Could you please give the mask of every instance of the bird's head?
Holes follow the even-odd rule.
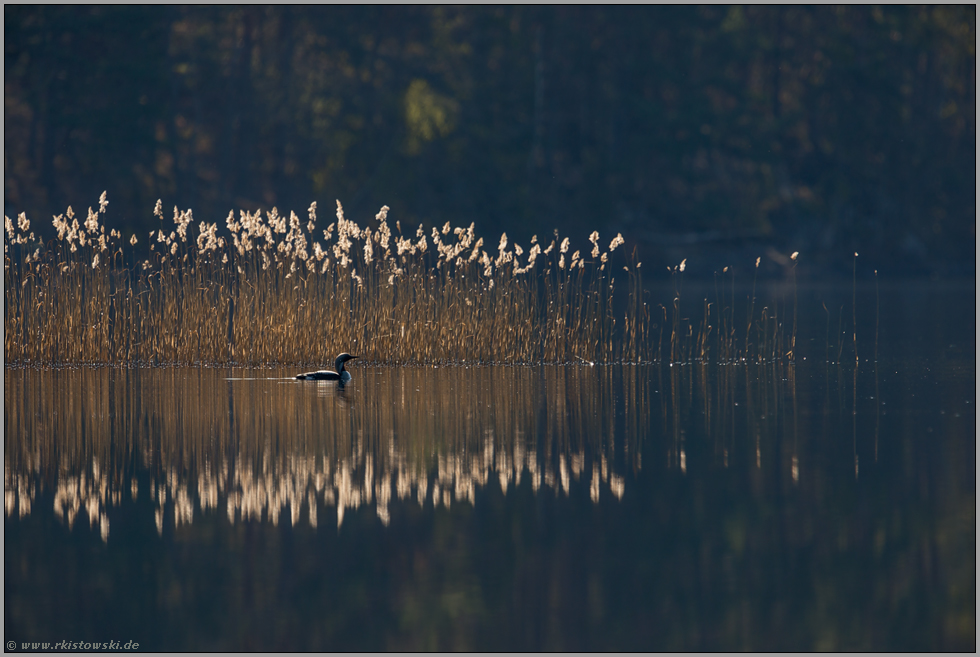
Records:
[[[336,371],[340,371],[343,366],[347,361],[352,360],[358,358],[358,356],[354,356],[347,353],[342,353],[337,357],[335,365],[336,365]]]

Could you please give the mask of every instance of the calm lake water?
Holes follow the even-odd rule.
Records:
[[[874,360],[873,321],[859,324],[859,361],[838,358],[838,310],[851,296],[813,288],[801,294],[800,358],[795,365],[380,367],[354,363],[352,385],[287,380],[297,368],[250,370],[205,368],[4,370],[5,642],[135,642],[145,650],[976,650],[976,455],[975,286],[882,288],[880,343]],[[874,317],[875,290],[861,289],[858,313]]]

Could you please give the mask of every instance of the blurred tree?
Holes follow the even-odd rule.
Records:
[[[5,212],[44,217],[109,192],[113,219],[133,230],[149,230],[155,201],[192,208],[200,219],[219,220],[232,209],[303,209],[314,199],[326,207],[339,197],[352,217],[369,217],[384,203],[405,223],[476,222],[484,233],[506,230],[519,240],[559,227],[570,233],[622,231],[635,239],[656,241],[665,234],[694,232],[756,237],[813,255],[862,251],[897,271],[913,260],[961,262],[971,272],[975,258],[975,7],[758,6],[658,7],[172,7],[6,6],[5,11]]]

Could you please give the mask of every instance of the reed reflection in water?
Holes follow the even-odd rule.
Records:
[[[201,513],[226,512],[229,521],[262,520],[317,525],[335,520],[339,528],[348,510],[372,504],[382,523],[389,524],[391,500],[411,500],[423,507],[476,502],[476,491],[494,481],[504,493],[527,480],[535,494],[542,488],[568,496],[574,483],[586,484],[593,504],[606,494],[622,500],[628,477],[642,469],[644,438],[655,433],[665,467],[687,473],[689,433],[699,434],[698,452],[710,448],[709,464],[727,468],[736,450],[761,470],[764,444],[795,484],[799,482],[799,426],[794,365],[751,366],[587,366],[399,368],[359,369],[357,384],[343,388],[332,382],[296,382],[278,370],[237,371],[209,368],[6,370],[5,512],[8,517],[29,515],[40,492],[53,489],[53,512],[71,528],[80,514],[108,540],[110,508],[143,492],[154,502],[157,532],[191,522]],[[736,446],[735,435],[744,431],[753,444]]]
[[[795,484],[799,482],[799,428],[794,366],[767,365],[743,367],[578,366],[362,369],[357,385],[339,389],[333,382],[297,382],[269,370],[243,372],[214,369],[134,369],[8,370],[5,391],[6,421],[5,509],[7,517],[29,515],[38,491],[54,488],[54,513],[71,528],[80,513],[108,539],[108,509],[127,496],[137,500],[142,485],[156,505],[155,522],[160,534],[168,516],[175,527],[192,522],[196,513],[226,512],[230,522],[254,520],[305,522],[316,528],[331,507],[340,528],[347,510],[373,504],[382,523],[388,524],[392,499],[449,507],[455,502],[476,503],[476,490],[494,480],[503,492],[527,479],[536,494],[542,487],[568,496],[573,482],[587,483],[593,503],[604,493],[622,500],[627,473],[642,468],[642,439],[653,431],[663,434],[666,466],[687,473],[687,436],[694,430],[708,438],[713,461],[726,469],[735,448],[736,414],[754,443],[740,450],[752,453],[756,468],[762,468],[762,444],[773,445]],[[693,426],[688,419],[693,411],[699,419]]]
[[[358,368],[352,386],[292,381],[285,370],[149,369],[5,370],[6,626],[35,638],[68,631],[141,634],[150,649],[672,649],[922,649],[969,646],[975,634],[975,370],[970,362],[952,361],[898,370],[815,365]]]
[[[197,513],[225,512],[231,522],[250,519],[318,525],[331,507],[341,527],[346,510],[372,504],[384,525],[390,521],[389,503],[394,499],[446,507],[461,502],[475,503],[477,489],[495,481],[504,492],[526,479],[535,492],[543,488],[568,495],[573,482],[586,481],[594,503],[604,494],[622,498],[625,487],[624,471],[642,467],[639,440],[650,426],[651,381],[633,368],[549,367],[360,369],[356,386],[338,388],[333,382],[296,382],[275,371],[232,372],[213,369],[136,369],[7,370],[5,391],[6,429],[5,507],[7,516],[29,514],[40,489],[54,488],[54,513],[72,527],[80,513],[108,539],[108,509],[144,489],[157,506],[155,521],[161,534],[167,517],[175,526],[192,522]]]

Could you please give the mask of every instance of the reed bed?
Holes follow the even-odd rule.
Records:
[[[161,227],[149,233],[150,248],[105,227],[106,193],[81,223],[70,207],[52,220],[58,236],[45,244],[35,236],[25,215],[5,219],[5,360],[10,365],[89,364],[138,365],[188,364],[295,365],[331,363],[338,352],[348,351],[376,364],[461,363],[768,361],[793,357],[777,308],[764,307],[755,318],[754,293],[744,336],[736,336],[734,278],[729,299],[724,276],[716,303],[704,302],[702,322],[696,324],[683,317],[679,305],[685,263],[670,270],[675,290],[673,302],[655,309],[644,290],[641,262],[623,252],[619,234],[602,250],[598,232],[589,235],[590,249],[572,251],[569,238],[554,234],[546,243],[534,236],[526,249],[502,235],[496,245],[488,245],[469,228],[445,226],[404,232],[399,221],[390,224],[386,205],[365,228],[346,218],[338,200],[335,221],[319,228],[316,203],[309,207],[306,220],[272,211],[229,213],[222,231],[216,223],[196,222],[191,211],[174,208],[172,222],[166,220],[159,200],[154,210]]]

